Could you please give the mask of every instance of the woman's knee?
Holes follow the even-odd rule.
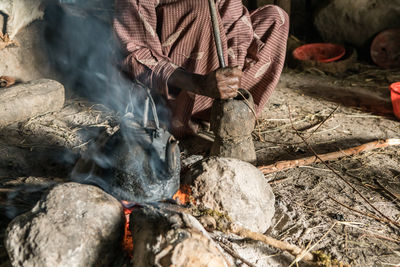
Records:
[[[271,25],[278,25],[280,29],[282,27],[288,30],[289,26],[289,17],[285,10],[284,10],[278,6],[274,5],[266,5],[257,9],[253,12],[251,14],[251,19],[255,27],[260,23],[267,23]]]

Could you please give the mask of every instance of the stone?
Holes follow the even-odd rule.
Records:
[[[57,76],[55,69],[51,67],[50,61],[48,55],[47,56],[46,43],[44,37],[44,32],[46,23],[41,20],[37,20],[28,26],[23,28],[15,37],[13,41],[18,42],[18,46],[13,45],[3,49],[0,49],[0,56],[1,60],[0,69],[0,75],[11,76],[22,81],[27,81],[34,80],[46,77],[47,78],[56,78]],[[0,47],[2,47],[1,42]]]
[[[22,83],[6,88],[0,89],[0,127],[16,122],[19,122],[38,115],[42,115],[46,113],[57,111],[63,107],[65,99],[65,94],[63,85],[56,81],[48,79],[40,79],[26,83]]]
[[[314,23],[318,31],[324,40],[328,42],[342,43],[346,43],[361,47],[371,40],[374,35],[387,28],[391,28],[400,27],[400,0],[335,0],[323,7],[316,13]]]
[[[139,207],[134,208],[130,216],[130,229],[131,229],[134,247],[133,256],[133,267],[169,266],[178,267],[221,267],[230,266],[222,254],[219,247],[214,242],[199,222],[190,214],[161,206],[157,207],[149,205],[142,205]]]
[[[190,186],[192,195],[196,205],[200,205],[212,210],[227,214],[233,221],[241,224],[250,230],[263,233],[270,227],[272,218],[274,214],[274,204],[275,198],[271,188],[261,171],[249,163],[236,159],[211,157],[193,165],[185,175],[183,179],[182,183]]]
[[[254,103],[251,93],[244,89],[239,89],[239,95],[235,98],[226,100],[216,99],[213,102],[211,109],[210,128],[215,133],[215,140],[211,148],[210,155],[213,156],[235,158],[252,163],[256,163],[256,155],[252,136],[251,135],[254,129],[256,117],[255,118]]]
[[[44,13],[44,9],[43,4],[44,0],[2,0],[0,3],[0,16],[3,15],[2,25],[0,25],[1,29],[6,29],[6,34],[7,32],[12,40],[20,30],[34,21],[43,18]]]
[[[36,266],[41,267],[52,266],[110,266],[117,248],[119,251],[124,227],[124,218],[122,205],[114,198],[97,187],[75,183],[65,183],[54,187],[40,200],[32,210],[15,218],[8,226],[5,237],[5,245],[13,266]]]

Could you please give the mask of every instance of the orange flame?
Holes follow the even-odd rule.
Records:
[[[180,189],[176,192],[172,198],[180,204],[183,205],[187,204],[191,202],[194,203],[194,201],[192,195],[192,191],[189,185],[181,185]]]
[[[130,221],[130,215],[134,208],[135,209],[136,204],[128,201],[122,200],[121,202],[124,210],[125,220],[125,224],[124,235],[122,243],[123,248],[132,259],[133,256],[133,244],[132,233],[129,227]],[[184,205],[190,203],[190,202],[195,203],[193,198],[192,195],[192,191],[189,185],[181,185],[180,189],[174,194],[173,199],[177,201],[178,203],[179,204]]]
[[[133,243],[131,230],[129,229],[130,215],[132,211],[135,207],[130,202],[122,200],[125,218],[125,224],[124,235],[122,243],[122,247],[132,259],[133,256]]]

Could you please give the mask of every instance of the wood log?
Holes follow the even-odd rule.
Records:
[[[148,266],[163,266],[186,267],[192,266],[211,267],[230,266],[226,259],[222,255],[220,250],[201,225],[193,216],[182,212],[164,209],[148,205],[134,208],[130,216],[130,228],[132,233],[133,247],[133,266],[147,267]]]
[[[316,155],[304,158],[293,160],[279,161],[273,164],[264,166],[258,166],[259,169],[265,174],[281,171],[300,166],[304,166],[323,161],[327,161],[339,159],[339,158],[358,154],[362,152],[369,151],[379,148],[384,148],[384,147],[400,145],[400,139],[388,139],[384,140],[379,140],[371,142],[366,143],[362,145],[342,150],[324,154]]]
[[[46,113],[60,110],[64,106],[65,96],[63,85],[56,81],[47,79],[40,79],[26,83],[19,84],[6,88],[0,89],[0,127],[13,123],[22,121],[38,115],[42,115]]]

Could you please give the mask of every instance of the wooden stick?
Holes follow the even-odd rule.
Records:
[[[212,24],[213,32],[217,51],[218,59],[219,59],[220,67],[222,68],[226,67],[223,51],[220,33],[218,20],[217,11],[214,0],[209,0],[209,5],[210,13]]]
[[[359,154],[359,153],[373,150],[379,148],[384,148],[386,147],[400,145],[400,139],[388,139],[384,140],[379,140],[371,142],[358,146],[342,150],[329,153],[316,155],[300,159],[283,161],[279,161],[275,163],[270,165],[261,166],[257,167],[265,174],[281,171],[293,168],[300,166],[304,166],[320,162],[334,160],[347,156]]]
[[[219,215],[214,214],[213,216],[215,220],[221,222],[220,228],[219,230],[225,233],[232,233],[237,235],[243,238],[247,238],[255,241],[259,241],[264,243],[270,246],[281,250],[286,251],[295,256],[298,261],[304,260],[305,261],[312,261],[316,260],[313,254],[308,251],[290,243],[278,240],[269,236],[256,232],[250,230],[232,221],[228,217],[228,221],[222,222],[226,219],[221,219]],[[188,213],[194,215],[192,211],[188,208],[183,207],[179,207],[180,211]],[[207,225],[203,225],[208,231],[213,231]],[[198,221],[202,224],[202,220],[197,216]],[[205,209],[209,211],[213,212],[213,210]],[[165,207],[171,207],[170,203],[169,205]]]
[[[295,245],[282,241],[278,240],[266,235],[260,233],[254,232],[237,224],[233,223],[230,226],[230,232],[245,238],[248,238],[253,240],[262,242],[275,248],[289,252],[289,253],[306,261],[314,261],[315,259],[313,254],[302,249]]]

